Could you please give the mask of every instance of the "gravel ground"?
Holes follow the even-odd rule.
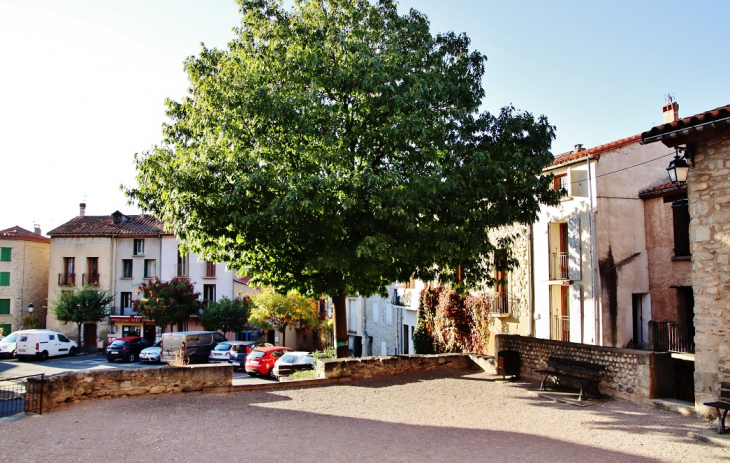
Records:
[[[504,382],[486,374],[460,370],[449,370],[370,379],[337,386],[269,391],[255,391],[224,394],[181,394],[83,402],[42,416],[32,416],[0,425],[0,450],[15,461],[158,461],[294,461],[298,462],[443,461],[679,462],[730,461],[730,450],[686,438],[686,432],[713,428],[711,423],[621,401],[590,401],[590,406],[578,407],[537,398],[531,383]]]

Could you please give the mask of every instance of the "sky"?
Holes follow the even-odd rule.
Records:
[[[30,230],[38,223],[44,233],[79,215],[79,203],[86,202],[88,215],[108,215],[117,210],[127,214],[140,213],[134,205],[129,205],[119,185],[135,185],[134,155],[161,143],[166,99],[181,100],[189,85],[182,66],[185,59],[200,52],[202,41],[207,47],[225,48],[241,19],[235,0],[0,0],[0,210],[0,230],[17,225]],[[552,151],[555,155],[570,151],[576,143],[588,148],[640,133],[662,123],[661,107],[670,93],[680,105],[680,118],[730,104],[730,53],[724,38],[730,11],[730,0],[710,0],[694,2],[669,0],[611,1],[400,0],[399,7],[403,14],[413,7],[430,17],[432,34],[450,31],[469,35],[473,48],[488,56],[483,83],[486,93],[482,109],[493,113],[510,104],[535,116],[545,115],[557,131]]]

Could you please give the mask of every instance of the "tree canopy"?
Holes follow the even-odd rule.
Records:
[[[315,301],[292,291],[287,294],[276,293],[272,288],[267,288],[251,297],[254,305],[249,318],[250,323],[265,330],[274,329],[282,334],[282,345],[284,345],[286,330],[288,326],[298,323],[302,328],[315,330],[319,329],[321,322]]]
[[[218,301],[210,301],[200,317],[200,321],[203,327],[207,330],[215,331],[219,330],[225,334],[229,332],[238,332],[247,328],[250,313],[253,303],[250,297],[246,295],[241,299],[236,299],[232,300],[224,296]]]
[[[549,149],[555,132],[546,119],[507,107],[497,115],[478,112],[485,93],[482,84],[486,56],[469,48],[470,38],[450,32],[432,36],[427,16],[415,10],[401,16],[392,0],[301,0],[289,11],[273,0],[239,0],[243,22],[226,50],[203,48],[198,56],[188,58],[185,67],[190,81],[189,94],[181,102],[167,101],[167,114],[172,121],[164,127],[163,144],[135,157],[138,185],[126,192],[143,209],[158,217],[192,250],[208,260],[223,261],[253,277],[253,283],[316,296],[333,295],[338,345],[345,336],[345,295],[382,293],[391,281],[407,281],[411,275],[426,280],[481,282],[492,278],[488,256],[509,243],[492,243],[488,229],[517,222],[532,223],[541,203],[554,203],[558,198],[541,169],[553,159]]]
[[[199,299],[200,293],[196,292],[193,285],[188,278],[176,278],[169,281],[162,281],[156,278],[141,284],[136,293],[142,295],[140,299],[133,301],[133,306],[136,312],[145,319],[154,321],[156,326],[164,329],[168,326],[173,327],[177,324],[179,329],[183,329],[191,315],[197,315],[201,306]]]
[[[76,289],[69,291],[62,291],[55,302],[53,309],[56,319],[66,324],[70,322],[77,324],[79,346],[82,346],[81,332],[83,324],[87,322],[95,323],[103,320],[107,315],[107,307],[114,299],[114,295],[105,290],[87,286],[80,289]]]

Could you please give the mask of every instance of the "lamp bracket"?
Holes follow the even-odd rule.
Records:
[[[682,147],[676,146],[675,149],[675,153],[676,157],[682,158],[688,162],[692,166],[690,167],[695,167],[694,155],[695,155],[694,147],[690,145]]]

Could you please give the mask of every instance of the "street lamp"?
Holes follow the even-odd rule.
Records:
[[[34,310],[34,308],[33,303],[29,303],[28,308],[29,315],[30,314],[32,314]]]
[[[688,148],[675,147],[675,156],[667,168],[668,174],[672,183],[682,183],[686,182],[690,165],[686,160],[690,160],[692,166],[694,166],[694,154],[692,150]]]

